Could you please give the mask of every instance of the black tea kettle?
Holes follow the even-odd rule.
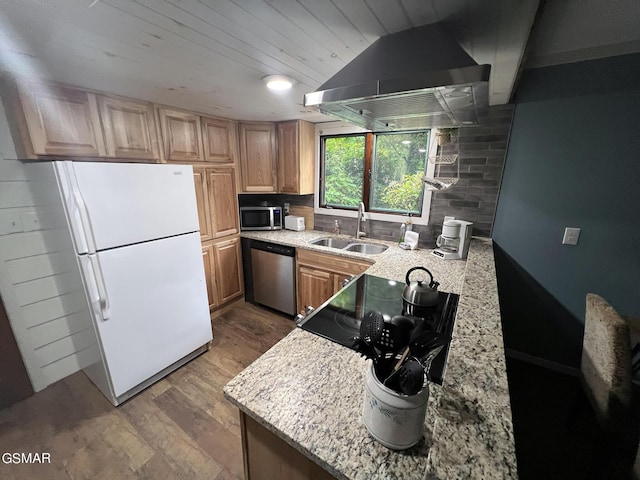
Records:
[[[403,291],[403,295],[404,310],[406,314],[423,317],[425,307],[433,307],[438,304],[439,294],[438,289],[439,283],[433,279],[433,276],[429,270],[421,266],[417,266],[408,270],[406,276],[406,285]],[[417,270],[424,270],[429,276],[429,284],[421,280],[411,282],[410,277],[411,273]]]

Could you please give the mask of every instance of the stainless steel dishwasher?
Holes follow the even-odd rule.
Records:
[[[296,311],[295,266],[295,248],[287,246],[252,240],[251,245],[251,263],[253,290],[253,301],[291,315],[295,315]]]

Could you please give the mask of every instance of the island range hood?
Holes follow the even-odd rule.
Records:
[[[440,127],[454,127],[477,124],[479,118],[488,107],[488,83],[491,65],[478,65],[450,35],[438,24],[430,24],[381,37],[326,82],[316,91],[305,95],[304,106],[317,106],[321,112],[373,131],[393,131]]]

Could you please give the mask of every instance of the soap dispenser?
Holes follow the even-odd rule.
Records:
[[[399,241],[398,243],[400,244],[404,242],[406,229],[406,224],[404,223],[402,223],[400,227],[400,236]]]

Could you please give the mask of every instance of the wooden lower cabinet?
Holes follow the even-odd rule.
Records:
[[[241,259],[241,246],[240,237],[236,237],[202,243],[202,251],[210,310],[242,295],[244,291],[243,286]]]
[[[300,249],[297,249],[297,309],[301,314],[308,305],[315,309],[341,289],[343,281],[354,275],[358,275],[370,267],[371,263],[365,261]]]
[[[240,412],[240,416],[245,476],[245,480],[330,480],[335,478],[325,470],[242,412]]]
[[[218,305],[215,276],[215,269],[213,248],[213,244],[210,242],[202,243],[202,252],[205,275],[206,285],[209,307],[211,309]]]
[[[216,273],[217,291],[219,303],[224,303],[243,294],[242,264],[241,251],[241,244],[239,236],[234,238],[213,242],[216,268]]]
[[[334,291],[334,284],[333,273],[305,266],[299,266],[297,274],[298,311],[302,311],[307,306],[311,306],[315,308],[332,296]]]

